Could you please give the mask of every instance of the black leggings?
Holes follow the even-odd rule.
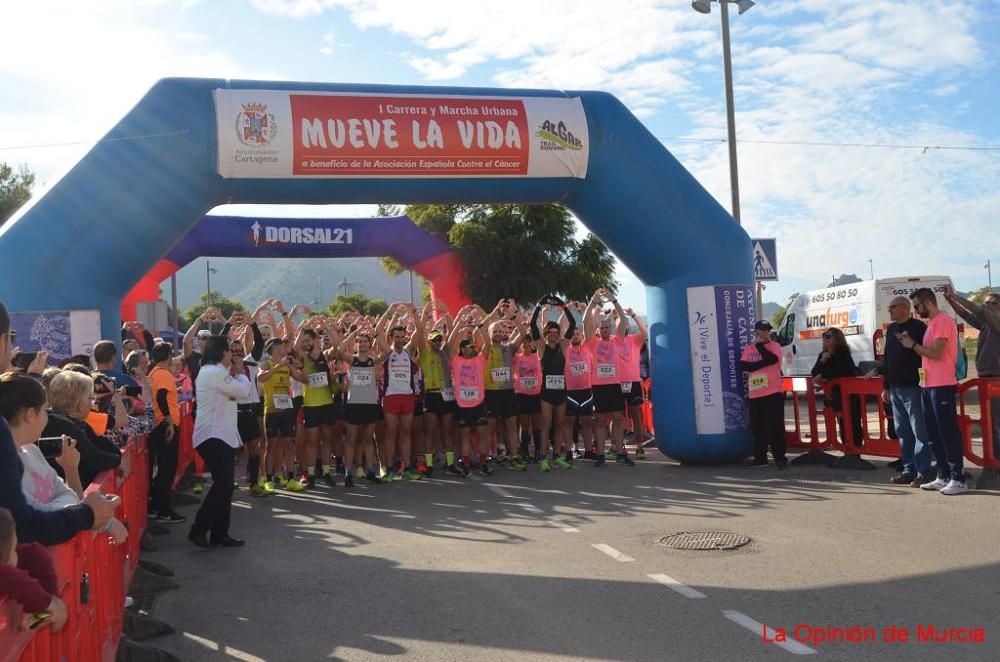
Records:
[[[769,443],[775,461],[780,463],[785,461],[786,447],[784,421],[784,393],[777,393],[749,400],[749,409],[754,447],[754,456],[756,461],[766,461]]]
[[[151,510],[158,513],[171,513],[170,495],[173,485],[173,481],[177,470],[180,436],[179,427],[175,426],[174,435],[170,441],[165,440],[166,430],[166,425],[162,423],[151,431],[148,437],[148,441],[150,472],[150,484]],[[156,476],[152,475],[154,462],[156,466]]]
[[[201,443],[196,449],[202,457],[211,473],[213,482],[197,513],[191,531],[195,534],[210,534],[213,539],[225,537],[229,532],[232,496],[234,490],[235,470],[234,463],[236,450],[220,439],[212,438]]]

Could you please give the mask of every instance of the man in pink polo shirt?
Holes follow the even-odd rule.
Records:
[[[920,485],[922,490],[936,490],[945,495],[955,495],[969,491],[964,479],[963,444],[957,422],[956,401],[956,367],[958,348],[957,324],[950,316],[939,309],[934,292],[928,288],[920,288],[910,295],[914,311],[928,321],[923,338],[918,341],[904,332],[896,336],[905,348],[914,350],[922,359],[920,372],[921,378],[923,413],[929,445],[936,460],[937,479]]]
[[[754,444],[754,460],[751,466],[760,467],[768,465],[767,452],[769,443],[777,469],[787,468],[784,422],[784,398],[781,369],[781,346],[771,338],[771,324],[765,320],[759,320],[754,327],[754,341],[743,350],[740,360],[740,368],[748,374],[748,393],[752,435]]]

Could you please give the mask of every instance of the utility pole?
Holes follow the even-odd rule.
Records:
[[[868,261],[870,266],[870,280],[874,280],[873,259],[869,259]]]
[[[992,289],[991,266],[991,262],[988,257],[985,267],[987,271],[988,275],[988,286],[991,293],[993,288]]]

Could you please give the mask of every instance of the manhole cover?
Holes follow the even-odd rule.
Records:
[[[748,536],[729,532],[681,532],[664,537],[659,540],[659,544],[675,549],[690,550],[729,550],[744,546],[752,541]]]

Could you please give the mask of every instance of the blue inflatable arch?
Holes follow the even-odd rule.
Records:
[[[749,239],[728,214],[614,96],[599,92],[322,84],[212,79],[163,79],[61,180],[0,229],[0,273],[8,286],[1,297],[12,311],[100,309],[103,337],[118,337],[121,298],[214,207],[228,203],[294,204],[564,202],[646,285],[655,425],[658,447],[673,458],[692,463],[736,461],[749,455],[751,443],[740,401],[743,377],[733,368],[734,334],[745,337],[752,278]],[[439,159],[384,158],[399,145],[441,155]],[[283,140],[292,145],[294,164],[275,146]],[[381,118],[360,119],[377,106]]]

